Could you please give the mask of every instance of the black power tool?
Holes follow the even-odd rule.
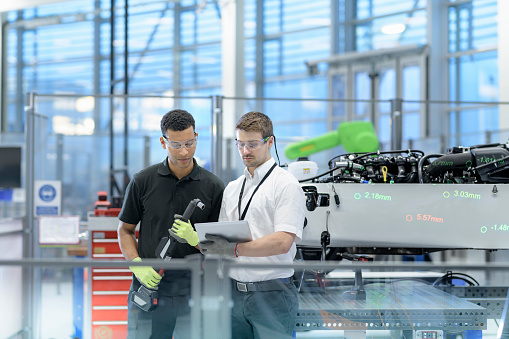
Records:
[[[133,291],[130,296],[130,300],[137,306],[143,310],[149,312],[154,311],[158,305],[158,294],[157,287],[154,289],[149,288],[142,284],[137,291]],[[158,258],[168,261],[172,258],[177,240],[170,236],[162,238],[156,249],[155,253]],[[188,221],[197,206],[202,210],[206,207],[199,198],[191,200],[182,216],[181,220]],[[164,272],[164,269],[160,269],[158,273],[162,276]]]

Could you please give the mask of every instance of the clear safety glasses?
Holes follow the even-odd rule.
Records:
[[[198,133],[195,133],[195,137],[186,141],[181,142],[169,140],[166,136],[163,135],[163,137],[167,146],[173,149],[178,150],[182,149],[183,146],[187,149],[193,148],[197,145],[197,141]]]
[[[260,148],[263,144],[267,142],[271,136],[266,137],[260,140],[242,141],[235,139],[235,143],[239,150],[246,148],[250,151],[256,150]]]

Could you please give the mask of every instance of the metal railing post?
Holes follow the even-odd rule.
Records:
[[[150,166],[151,165],[150,160],[150,140],[151,142],[150,136],[144,136],[144,168],[146,168]]]
[[[211,136],[212,140],[211,145],[211,152],[212,156],[211,161],[211,171],[219,177],[222,178],[223,167],[222,154],[222,146],[223,132],[222,127],[223,121],[222,117],[223,113],[222,108],[222,101],[223,97],[215,95],[216,96],[212,96],[212,113]]]
[[[64,135],[60,133],[56,135],[57,146],[56,144],[56,179],[62,181],[63,183],[64,169]]]
[[[440,153],[446,153],[447,149],[447,143],[448,137],[444,135],[440,135],[440,146],[439,144]]]
[[[223,260],[218,256],[206,256],[203,265],[204,271],[203,280],[203,292],[201,300],[200,308],[202,312],[202,334],[201,338],[210,339],[231,339],[231,320],[230,316],[231,298],[231,293],[230,280],[223,269]]]
[[[33,246],[34,203],[33,199],[34,193],[34,167],[35,163],[34,158],[35,118],[35,93],[27,93],[25,109],[26,115],[25,136],[26,140],[25,155],[26,170],[25,191],[25,221],[23,227],[24,232],[23,245],[23,258],[33,258],[34,251]],[[34,307],[34,291],[33,287],[34,279],[34,267],[25,267],[22,272],[23,282],[23,312],[26,316],[23,319],[23,327],[24,331],[23,338],[29,338],[36,337],[34,332],[36,320],[33,313]]]
[[[491,142],[492,136],[492,132],[490,131],[486,131],[485,134],[485,142],[486,144],[490,144]]]
[[[200,254],[198,254],[188,257],[190,262],[191,270],[191,299],[189,303],[191,315],[191,324],[190,322],[191,329],[190,333],[192,338],[201,338],[201,332],[202,316],[201,309],[202,299],[201,295],[202,291],[202,268],[201,266],[202,262],[202,258]]]
[[[403,100],[398,98],[390,100],[391,104],[391,149],[396,150],[400,150],[402,147],[402,104]]]

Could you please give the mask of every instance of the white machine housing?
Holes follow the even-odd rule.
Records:
[[[447,249],[461,248],[482,249],[509,249],[509,185],[501,184],[374,184],[348,183],[310,183],[300,183],[304,191],[316,188],[316,194],[306,194],[308,199],[314,199],[315,209],[306,213],[307,224],[304,229],[302,241],[298,245],[305,247],[321,247],[321,233],[328,230],[330,234],[330,247],[426,248]],[[339,197],[339,206],[336,205],[335,194]]]

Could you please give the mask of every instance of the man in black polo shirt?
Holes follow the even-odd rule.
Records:
[[[168,235],[168,230],[173,224],[175,214],[183,214],[189,202],[198,197],[205,205],[204,210],[196,209],[190,218],[192,223],[218,221],[224,185],[220,179],[197,164],[193,157],[196,149],[197,141],[194,118],[187,111],[176,109],[164,115],[161,121],[161,130],[163,135],[160,139],[160,143],[167,153],[167,157],[163,162],[149,167],[134,175],[127,188],[122,209],[119,216],[118,238],[121,250],[126,260],[136,262],[146,258],[156,258],[155,251],[161,239]],[[151,266],[131,266],[134,276],[130,291],[137,291],[141,283],[149,287],[158,287],[158,307],[152,312],[145,312],[128,300],[128,338],[171,338],[174,333],[180,338],[189,338],[189,310],[188,302],[190,295],[190,271],[166,270],[162,278]],[[177,243],[173,258],[183,258],[189,254],[200,253],[199,249],[186,243]],[[138,245],[134,239],[135,226],[140,223]]]

